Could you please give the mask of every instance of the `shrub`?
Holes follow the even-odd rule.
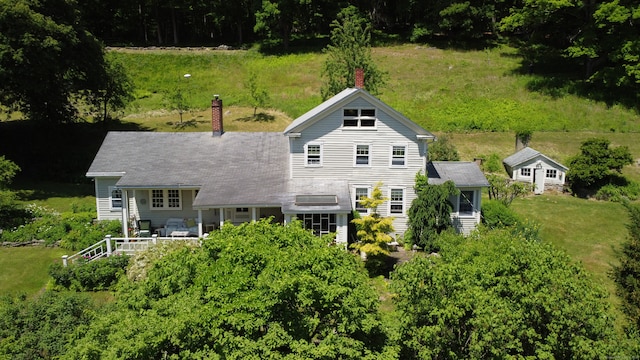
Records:
[[[598,190],[595,196],[597,200],[606,200],[616,202],[622,202],[626,199],[631,200],[637,200],[640,196],[640,183],[632,181],[628,181],[626,185],[621,185],[609,184],[605,185]]]
[[[496,200],[489,200],[482,203],[482,219],[484,224],[491,229],[509,227],[517,224],[519,220],[514,211],[501,202]]]
[[[479,156],[483,159],[482,168],[483,171],[489,173],[500,173],[504,172],[504,169],[501,158],[497,153],[493,153],[487,156]]]
[[[65,267],[61,263],[56,263],[50,266],[49,273],[52,277],[56,286],[72,290],[81,291],[95,291],[108,289],[115,284],[121,275],[123,275],[126,268],[129,263],[129,256],[115,255],[107,258],[88,262],[81,261]]]

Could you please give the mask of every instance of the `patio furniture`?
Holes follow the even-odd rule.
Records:
[[[138,223],[138,235],[141,237],[150,237],[151,235],[151,220],[139,220]]]

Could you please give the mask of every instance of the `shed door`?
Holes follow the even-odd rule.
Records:
[[[534,190],[534,194],[541,194],[544,192],[545,180],[544,173],[544,169],[535,167],[534,178],[534,182],[535,186]]]

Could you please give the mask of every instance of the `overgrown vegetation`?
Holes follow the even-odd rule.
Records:
[[[524,357],[568,359],[615,356],[628,357],[637,356],[637,347],[633,350],[635,339],[626,339],[616,333],[604,291],[593,283],[581,267],[573,263],[565,254],[546,244],[528,241],[504,231],[495,231],[468,239],[455,235],[442,236],[438,244],[440,251],[439,256],[421,257],[400,266],[393,274],[391,286],[394,292],[401,322],[401,359],[446,358],[491,358]]]
[[[65,267],[60,263],[55,263],[50,266],[49,270],[49,274],[53,279],[54,284],[57,289],[64,289],[76,291],[94,291],[107,290],[113,287],[117,282],[120,276],[123,276],[129,263],[129,257],[124,255],[114,255],[106,258],[94,260],[89,262],[82,258],[77,262],[69,264]]]
[[[629,217],[629,223],[627,224],[628,234],[627,240],[623,244],[617,255],[621,263],[613,268],[612,276],[617,286],[617,291],[623,302],[623,309],[631,324],[635,325],[638,331],[640,331],[640,204],[626,203],[626,207]]]

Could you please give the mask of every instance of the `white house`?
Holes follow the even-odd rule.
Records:
[[[526,147],[503,160],[503,163],[506,171],[513,180],[535,184],[534,191],[537,195],[544,192],[545,188],[558,188],[561,190],[565,182],[566,173],[568,169],[567,167],[539,152],[529,147]]]
[[[370,194],[376,183],[382,182],[382,191],[389,200],[378,211],[383,216],[394,216],[396,234],[401,235],[406,229],[407,211],[415,195],[413,188],[416,173],[427,173],[427,146],[434,136],[360,87],[346,89],[293,121],[283,132],[223,132],[222,101],[216,97],[212,102],[212,133],[109,132],[87,173],[95,182],[98,219],[123,219],[125,234],[129,236],[127,224],[136,225],[135,220],[150,220],[152,226],[161,236],[177,230],[200,236],[226,222],[240,223],[272,216],[279,222],[288,222],[295,218],[302,220],[305,226],[318,234],[336,233],[336,242],[348,243],[348,225],[353,211],[368,212],[358,203],[361,196]],[[463,190],[464,198],[471,202],[458,201],[454,218],[459,230],[466,233],[480,221],[480,190],[489,183],[474,163],[442,162],[434,165],[438,175],[437,181],[453,180]],[[166,223],[184,218],[183,226],[168,228]]]

